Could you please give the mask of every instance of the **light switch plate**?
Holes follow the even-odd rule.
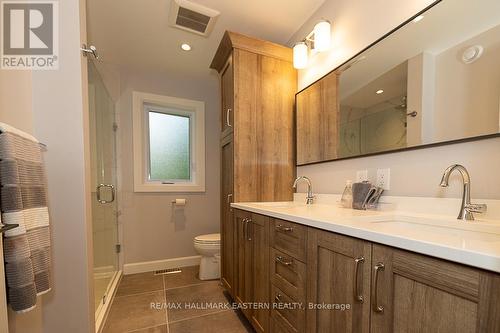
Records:
[[[387,168],[383,169],[378,169],[377,172],[377,179],[376,184],[377,186],[382,188],[385,190],[390,190],[390,168]]]
[[[368,170],[358,170],[356,176],[356,182],[368,181]]]

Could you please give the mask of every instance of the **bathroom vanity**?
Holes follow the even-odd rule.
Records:
[[[307,205],[296,202],[280,203],[232,203],[234,212],[235,284],[232,295],[236,301],[242,304],[256,303],[254,309],[245,308],[243,312],[258,332],[500,332],[500,306],[497,301],[500,291],[500,224],[484,222],[466,225],[451,218],[424,217],[418,214],[403,214],[399,212],[357,211],[337,207],[333,205]],[[271,303],[270,309],[259,308],[260,303]]]

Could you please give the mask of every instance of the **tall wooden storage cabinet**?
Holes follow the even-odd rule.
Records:
[[[221,88],[221,221],[222,281],[233,297],[237,282],[235,265],[237,244],[236,244],[238,229],[234,226],[230,206],[230,202],[283,201],[293,200],[292,186],[295,174],[294,129],[294,97],[297,86],[297,74],[292,65],[292,49],[283,46],[226,31],[210,67],[217,70],[220,76]]]

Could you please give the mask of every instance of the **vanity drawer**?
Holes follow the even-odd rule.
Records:
[[[305,297],[306,281],[306,265],[281,251],[271,248],[270,260],[271,272],[271,280],[274,285],[283,291],[293,299],[297,301],[304,301]]]
[[[274,304],[271,311],[272,326],[275,326],[274,321],[278,321],[280,332],[305,332],[305,303],[295,301],[276,286],[272,285],[271,288],[271,298]]]
[[[301,261],[305,262],[306,256],[306,247],[307,227],[299,224],[277,219],[273,219],[271,234],[271,243],[274,248],[283,252]]]

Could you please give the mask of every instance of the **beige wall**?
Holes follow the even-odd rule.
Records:
[[[32,75],[31,71],[0,70],[0,121],[8,124],[26,132],[32,134],[33,132],[32,99],[32,91],[31,87],[32,83]]]
[[[355,179],[356,170],[369,169],[369,177],[374,181],[377,168],[391,168],[391,190],[386,194],[395,195],[420,196],[446,196],[458,197],[461,191],[456,174],[450,188],[443,191],[437,186],[442,172],[449,164],[459,162],[468,167],[472,178],[472,197],[493,198],[500,198],[500,173],[490,171],[500,169],[500,138],[415,151],[348,160],[301,167],[297,168],[297,175],[306,175],[312,178],[315,191],[319,193],[341,193],[345,185],[345,179]],[[401,23],[431,3],[431,0],[412,0],[404,1],[392,0],[378,1],[348,0],[326,1],[294,36],[291,41],[299,40],[305,36],[319,19],[324,18],[331,20],[333,28],[333,46],[331,51],[313,57],[308,68],[299,72],[299,90],[328,72]]]
[[[193,246],[193,237],[202,234],[219,232],[219,190],[220,184],[219,153],[219,103],[218,80],[216,75],[199,78],[156,73],[146,73],[129,70],[121,72],[119,85],[121,93],[117,103],[119,130],[119,150],[118,154],[119,166],[119,205],[121,209],[120,223],[122,227],[124,264],[165,259],[196,255]],[[197,100],[205,101],[206,163],[206,193],[134,193],[133,184],[132,98],[132,91],[137,91]],[[184,209],[173,209],[171,201],[176,198],[187,198],[187,204]],[[107,87],[114,86],[109,81]]]

